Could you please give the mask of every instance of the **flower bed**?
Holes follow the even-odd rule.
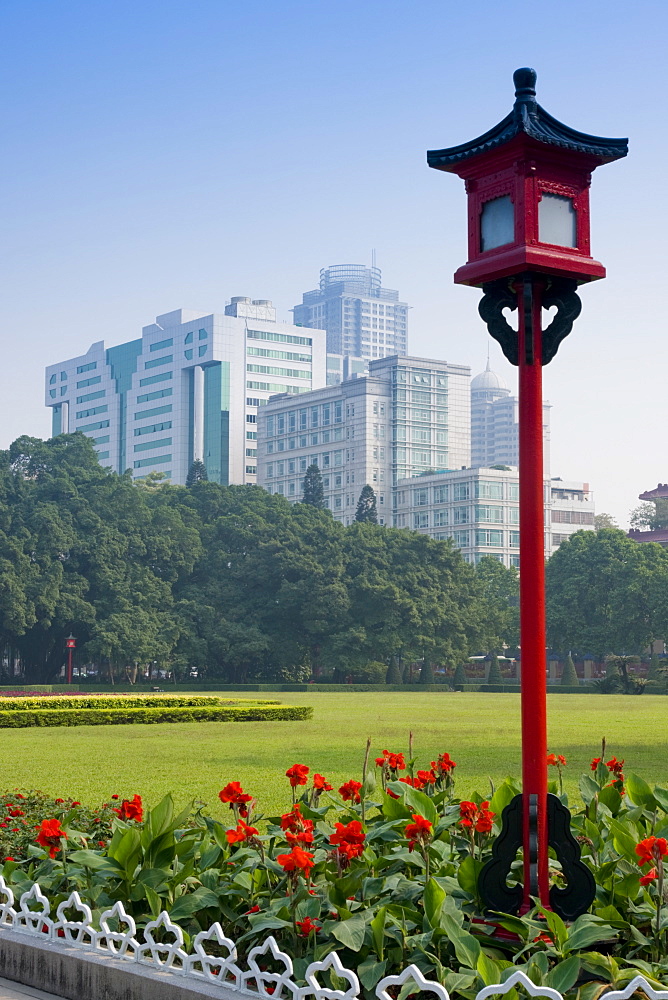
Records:
[[[99,694],[84,694],[78,695],[58,695],[58,702],[44,701],[44,696],[16,697],[8,698],[0,697],[0,711],[10,711],[47,710],[52,711],[66,709],[138,708],[157,707],[163,708],[174,707],[209,707],[221,705],[228,706],[250,707],[281,704],[278,700],[226,698],[214,695],[191,695],[153,694],[137,695],[121,693],[115,695]],[[47,695],[51,700],[54,695]]]
[[[456,763],[445,753],[422,770],[400,753],[384,751],[358,781],[352,778],[335,790],[325,777],[298,763],[286,772],[286,809],[281,816],[261,817],[252,793],[233,780],[221,789],[222,815],[208,815],[201,806],[176,814],[170,796],[146,813],[140,798],[112,799],[95,812],[70,801],[48,800],[36,793],[13,792],[0,800],[6,815],[0,827],[5,879],[16,895],[29,891],[36,881],[57,906],[75,889],[89,906],[97,929],[102,913],[119,901],[142,929],[166,910],[183,931],[184,948],[216,922],[235,941],[242,961],[271,934],[293,958],[295,981],[304,986],[307,965],[336,951],[345,968],[354,969],[368,997],[380,981],[413,963],[422,973],[443,983],[452,996],[474,997],[483,987],[504,982],[519,969],[533,982],[585,1000],[595,1000],[609,983],[622,990],[640,971],[657,989],[668,976],[665,940],[668,910],[664,903],[664,860],[668,854],[668,792],[622,770],[624,762],[601,755],[579,782],[583,802],[573,815],[573,827],[598,884],[593,908],[570,925],[538,906],[524,916],[482,915],[476,877],[489,852],[502,810],[519,789],[509,778],[488,797],[459,801],[455,795]],[[546,764],[556,776],[550,789],[558,795],[565,758],[551,753]],[[331,989],[341,989],[341,980],[332,966],[322,977]],[[551,880],[558,885],[562,880],[558,863],[551,860]]]
[[[178,706],[130,707],[123,705],[111,708],[73,708],[69,709],[53,708],[27,710],[17,709],[0,711],[0,728],[53,727],[95,725],[115,725],[196,722],[290,721],[306,720],[312,717],[313,710],[310,706],[260,705],[253,703],[246,706],[212,705],[182,707]]]

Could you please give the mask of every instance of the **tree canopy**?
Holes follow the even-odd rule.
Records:
[[[77,639],[77,663],[99,663],[115,673],[155,661],[182,676],[189,672],[230,682],[253,680],[305,680],[313,670],[335,679],[386,674],[388,665],[423,659],[452,666],[479,650],[516,641],[517,574],[487,559],[477,567],[468,564],[451,542],[362,521],[346,527],[313,504],[291,503],[256,486],[223,486],[200,479],[187,488],[157,478],[133,483],[130,472],[119,476],[99,466],[91,441],[79,433],[45,441],[23,436],[0,455],[0,643],[21,661],[27,681],[48,683],[57,677],[65,660],[65,638],[71,631]]]

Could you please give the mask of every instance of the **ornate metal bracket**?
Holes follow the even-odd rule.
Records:
[[[548,794],[547,802],[548,843],[554,850],[567,883],[565,888],[553,887],[550,891],[550,904],[553,910],[565,920],[573,920],[588,909],[595,897],[595,880],[589,868],[580,860],[580,847],[570,830],[570,812],[555,795]],[[521,885],[511,886],[507,885],[507,876],[523,842],[522,819],[522,794],[516,795],[503,811],[501,832],[492,846],[492,858],[485,865],[479,874],[478,889],[487,909],[509,913],[517,913],[524,897]],[[536,898],[539,894],[537,880],[537,797],[531,794],[529,804],[529,846],[530,894]]]
[[[557,307],[557,313],[542,334],[542,364],[546,365],[553,359],[563,339],[571,332],[573,324],[581,312],[582,304],[576,290],[577,284],[574,279],[562,278],[551,278],[534,274],[528,274],[483,284],[483,296],[479,304],[479,313],[486,325],[491,336],[498,341],[506,358],[514,365],[519,365],[518,335],[505,318],[502,311],[507,308],[514,312],[518,307],[518,295],[514,282],[522,280],[524,289],[523,303],[526,337],[526,364],[533,364],[535,333],[532,320],[532,285],[538,278],[544,286],[541,293],[541,303],[543,308]]]

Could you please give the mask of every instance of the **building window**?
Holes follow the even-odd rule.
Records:
[[[172,445],[172,438],[170,437],[158,440],[141,443],[134,445],[134,452],[138,452],[161,448]]]
[[[502,547],[503,543],[503,532],[499,530],[489,529],[478,529],[476,532],[476,545],[483,547]]]
[[[508,483],[508,500],[519,500],[519,483]]]
[[[156,383],[162,381],[171,380],[173,373],[170,371],[161,373],[141,379],[140,378],[139,386],[144,386]]]
[[[151,359],[146,361],[144,367],[145,369],[149,369],[173,362],[173,355],[165,355],[160,357]]]
[[[484,522],[503,523],[504,518],[503,513],[503,508],[498,506],[488,505],[476,505],[476,511],[475,518],[477,521]]]
[[[245,465],[245,470],[247,474],[253,474],[253,475],[257,473],[257,466],[255,465]]]
[[[475,498],[498,499],[503,499],[503,483],[490,481],[477,481],[475,484]]]
[[[453,514],[453,524],[461,524],[468,523],[470,519],[468,506],[454,507]]]
[[[470,483],[455,483],[453,486],[453,500],[462,500],[469,499],[470,495]]]
[[[76,383],[76,387],[77,389],[86,387],[91,385],[101,383],[101,376],[96,376],[88,379],[81,380]]]
[[[428,528],[429,524],[429,516],[427,511],[422,512],[415,512],[413,516],[413,525],[414,529],[424,528]]]
[[[198,333],[199,337],[199,340],[203,340],[208,338],[208,333],[207,331],[203,329],[199,329]]]
[[[80,374],[89,371],[97,369],[97,361],[89,363],[76,367],[77,374]],[[55,382],[55,374],[53,378]]]
[[[255,424],[256,422],[257,424],[257,415],[255,414],[247,414],[246,417],[246,422]]]
[[[203,345],[198,347],[198,356],[201,357],[205,355],[207,351],[207,345]]]
[[[442,509],[434,512],[434,527],[447,526],[448,524],[448,509]]]
[[[160,350],[173,346],[173,340],[174,339],[171,338],[156,342],[150,345],[149,350],[150,352],[154,352]]]
[[[509,534],[510,538],[509,544],[511,548],[519,548],[520,544],[520,535],[519,531],[511,530]]]
[[[469,546],[469,531],[454,531],[452,535],[455,546],[459,548],[464,548]]]
[[[434,503],[442,503],[448,501],[448,485],[443,485],[441,486],[434,486],[433,491]]]
[[[186,334],[184,341],[185,344],[189,344],[193,342],[194,335],[193,332],[190,332]]]
[[[186,360],[192,360],[193,356],[193,348],[189,348],[184,351],[184,356]]]
[[[512,524],[519,524],[519,507],[507,507],[508,521]]]

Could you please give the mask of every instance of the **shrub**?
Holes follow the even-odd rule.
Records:
[[[497,654],[495,651],[492,655],[490,663],[489,672],[486,683],[489,685],[499,685],[503,684],[503,679],[501,673]]]
[[[0,728],[53,727],[65,726],[142,724],[196,722],[290,721],[302,721],[312,717],[313,709],[308,706],[282,706],[233,707],[218,705],[219,706],[159,707],[140,708],[134,707],[67,709],[0,710]]]
[[[394,685],[399,685],[403,684],[403,678],[395,657],[391,657],[387,670],[385,680],[387,684]]]
[[[120,694],[107,696],[103,695],[63,696],[56,698],[28,697],[0,698],[0,711],[23,710],[102,709],[123,710],[127,708],[139,708],[158,707],[164,709],[174,707],[254,706],[259,705],[277,705],[281,703],[276,700],[250,700],[225,698],[214,696],[186,695],[131,695]]]
[[[561,686],[577,686],[579,682],[577,674],[571,655],[569,654],[566,659],[562,673],[561,680]]]
[[[456,688],[467,683],[467,678],[465,668],[463,663],[459,662],[455,670],[452,683],[455,688]]]
[[[419,683],[422,685],[435,685],[435,679],[432,664],[426,657],[422,664],[419,676]]]

